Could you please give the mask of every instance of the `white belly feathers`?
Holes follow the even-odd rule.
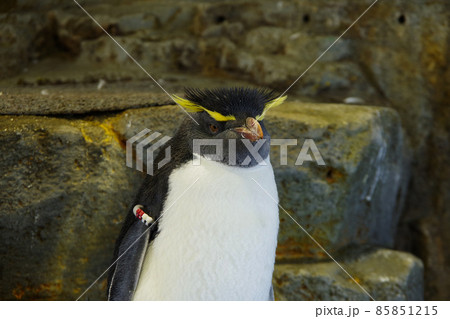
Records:
[[[159,222],[159,234],[149,246],[144,261],[134,300],[268,300],[274,264],[279,221],[277,204],[278,198],[272,167],[269,163],[251,168],[232,167],[202,158],[201,165],[196,166],[190,161],[172,172],[169,178],[169,191],[164,207],[165,211]],[[253,179],[257,181],[271,196],[267,195]]]

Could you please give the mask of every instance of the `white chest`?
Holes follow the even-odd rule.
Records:
[[[270,163],[252,168],[243,168],[231,167],[202,158],[201,165],[195,166],[190,162],[173,172],[169,179],[169,192],[164,206],[165,210],[159,222],[159,234],[149,247],[144,262],[134,300],[267,300],[270,288],[274,264],[279,220],[278,215],[278,196],[272,168]],[[256,182],[263,187],[264,191]]]

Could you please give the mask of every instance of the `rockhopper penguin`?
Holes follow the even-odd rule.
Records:
[[[279,97],[271,91],[261,89],[239,88],[223,88],[208,90],[186,89],[186,99],[175,97],[176,101],[190,112],[198,124],[189,118],[185,119],[175,135],[165,146],[171,146],[171,161],[159,169],[155,166],[153,176],[147,176],[127,215],[116,244],[113,261],[124,254],[110,270],[107,290],[108,300],[273,300],[272,279],[279,222],[278,215],[278,196],[272,167],[269,160],[270,138],[263,121],[267,110],[282,103],[286,97]],[[142,224],[133,213],[134,205],[142,205],[144,211],[156,222],[150,226]],[[207,145],[195,146],[199,140],[210,140]],[[162,150],[155,161],[155,165],[165,156]],[[217,146],[210,141],[221,141]],[[138,240],[148,227],[152,227]]]

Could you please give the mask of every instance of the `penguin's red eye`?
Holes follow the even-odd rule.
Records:
[[[210,123],[209,128],[212,133],[217,133],[218,131],[218,127],[216,126],[217,125],[211,124]]]

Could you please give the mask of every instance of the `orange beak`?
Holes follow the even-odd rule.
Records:
[[[245,126],[234,128],[234,131],[239,132],[242,137],[251,141],[252,142],[263,138],[263,132],[261,127],[258,121],[251,117],[246,118],[246,122]]]

